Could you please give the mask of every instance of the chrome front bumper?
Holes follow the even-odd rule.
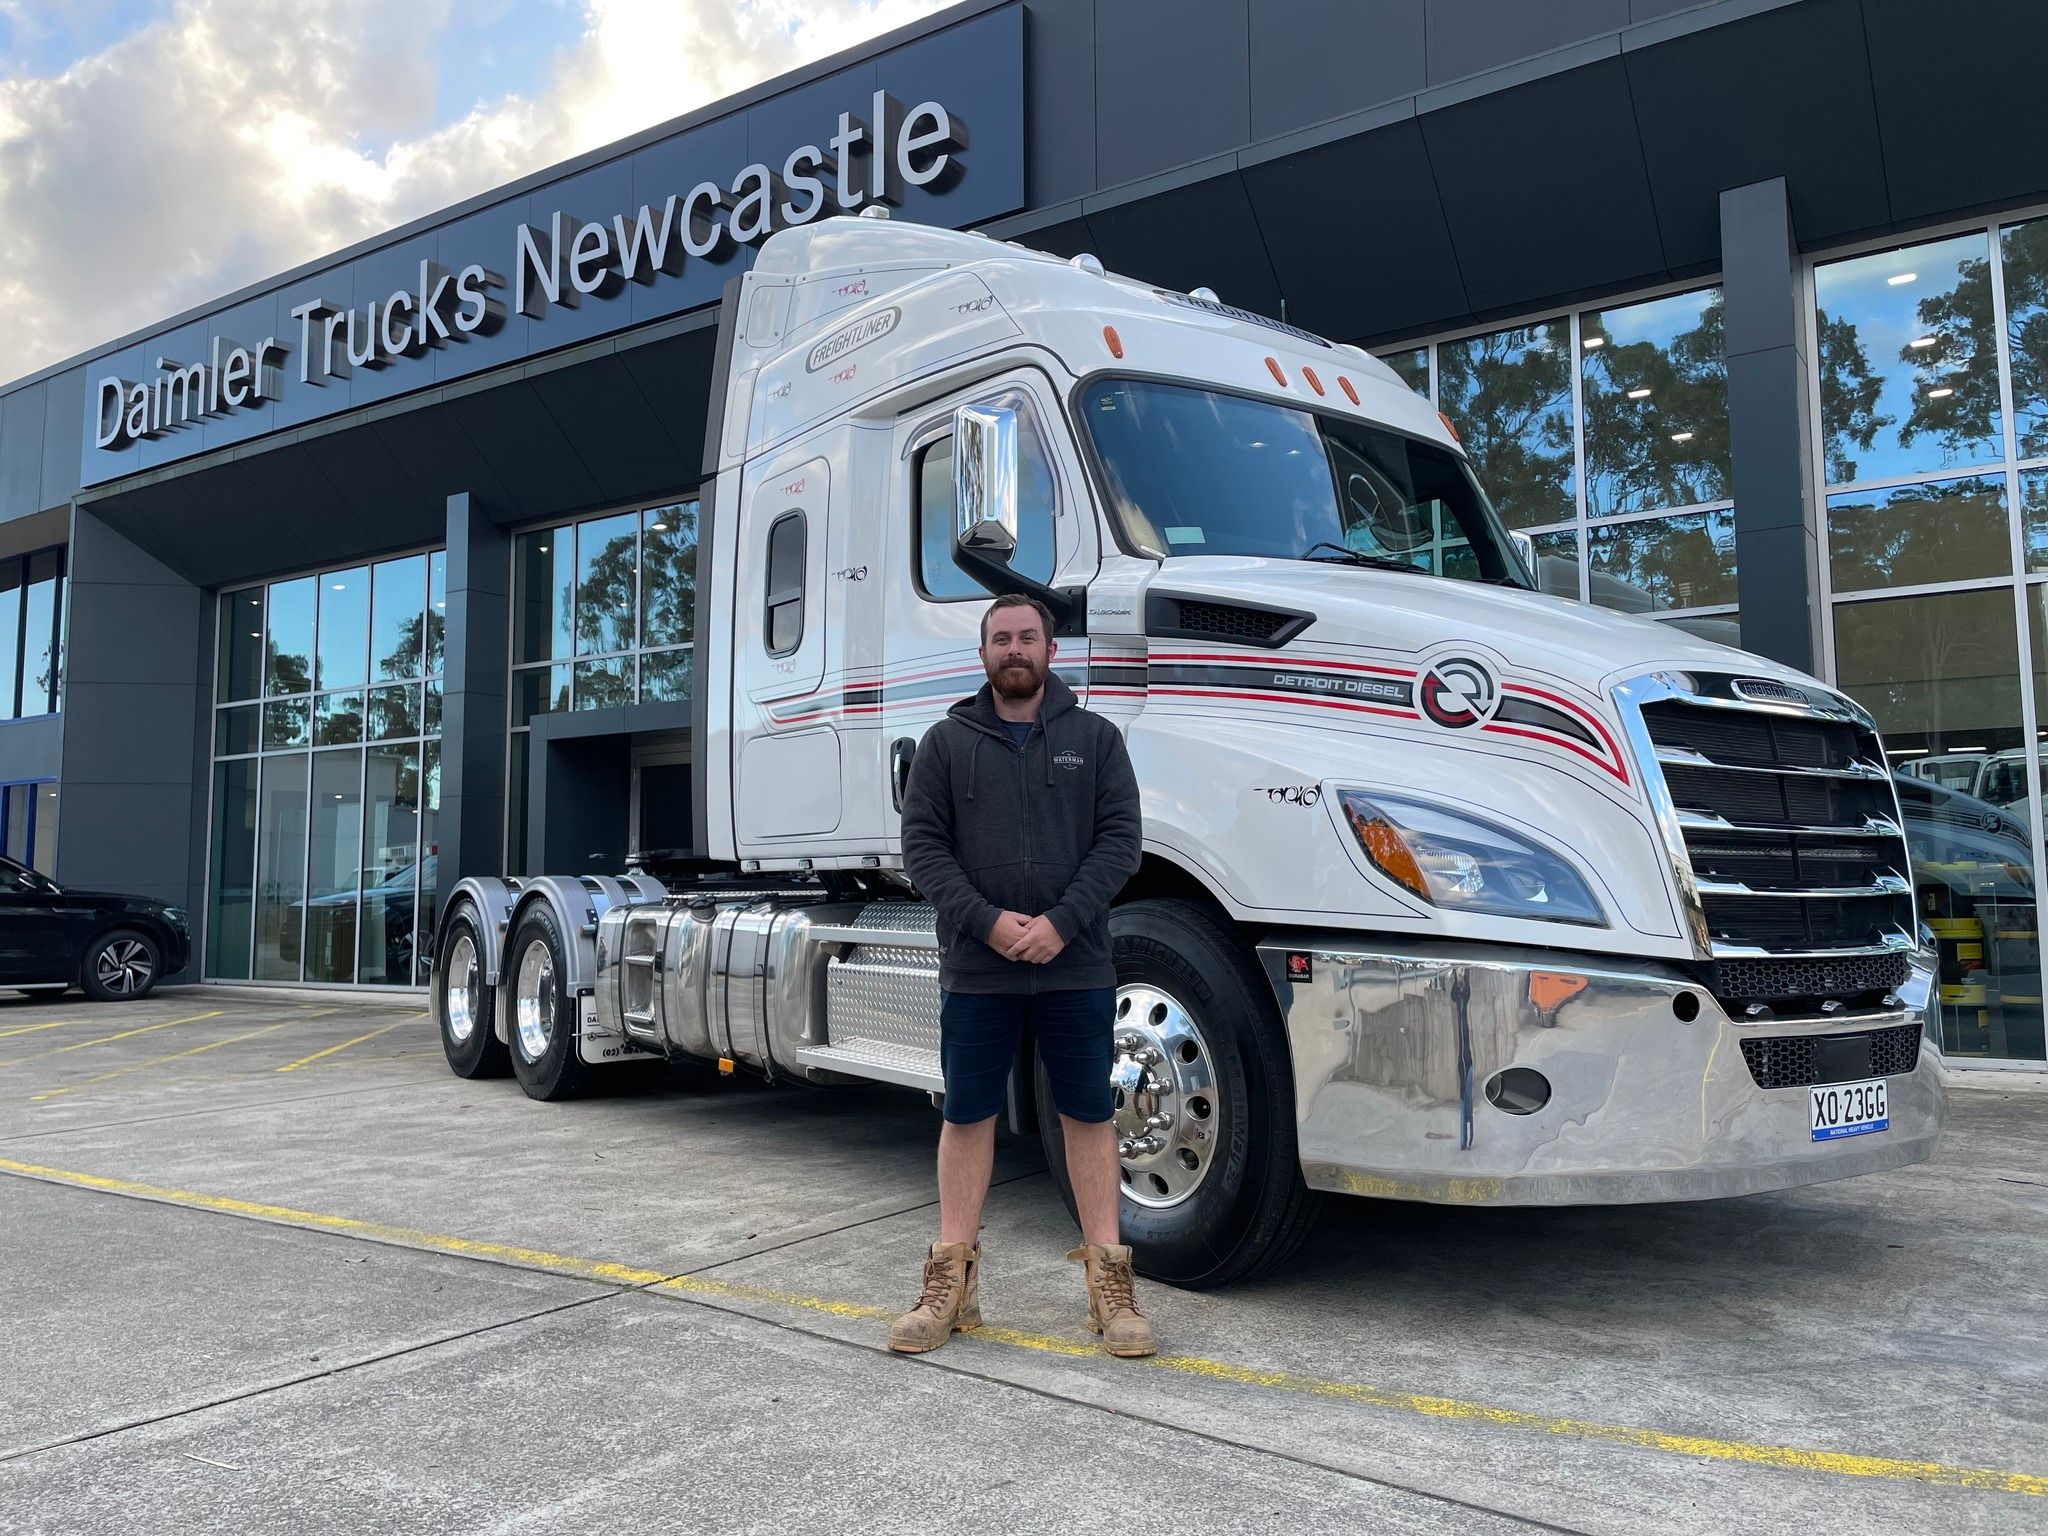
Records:
[[[1739,1046],[1745,1036],[1841,1035],[1924,1020],[1931,974],[1918,959],[1894,1012],[1737,1025],[1704,989],[1665,964],[1497,946],[1417,942],[1396,952],[1381,941],[1350,949],[1323,934],[1274,935],[1258,947],[1286,1023],[1294,1067],[1300,1160],[1311,1187],[1388,1198],[1488,1205],[1567,1205],[1689,1200],[1757,1193],[1898,1167],[1931,1158],[1943,1122],[1942,1066],[1923,1029],[1916,1068],[1888,1078],[1889,1128],[1825,1143],[1812,1141],[1807,1088],[1758,1088]],[[1542,1108],[1520,1115],[1489,1101],[1487,1084],[1511,1066],[1540,1072],[1551,1090]]]

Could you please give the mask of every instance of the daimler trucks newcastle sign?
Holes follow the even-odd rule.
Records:
[[[89,484],[334,413],[713,300],[741,253],[776,230],[876,204],[911,207],[912,216],[966,224],[1022,205],[1022,23],[1014,7],[905,45],[876,61],[766,100],[505,201],[503,217],[466,215],[434,235],[397,242],[389,260],[374,253],[280,288],[274,303],[261,299],[112,354],[95,369],[87,392],[83,482]],[[908,81],[949,95],[913,95],[890,87]],[[769,136],[792,117],[798,130],[780,144]],[[593,207],[592,185],[604,186],[616,199]],[[674,303],[634,298],[674,289]],[[483,345],[511,325],[524,334]],[[421,244],[430,254],[395,258]],[[573,311],[569,324],[542,323]]]

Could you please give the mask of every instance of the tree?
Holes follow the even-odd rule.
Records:
[[[1869,453],[1879,433],[1897,419],[1878,410],[1884,382],[1873,373],[1853,320],[1817,312],[1821,408],[1826,479],[1831,485],[1855,481],[1859,462],[1850,456],[1850,449]]]
[[[1729,438],[1726,384],[1724,309],[1717,289],[1703,306],[1697,323],[1662,345],[1650,339],[1618,345],[1613,340],[1585,353],[1583,394],[1589,516],[1599,517],[1724,499],[1728,494]]]
[[[2048,219],[2039,219],[2004,230],[2002,239],[2003,271],[2007,318],[2007,333],[2019,450],[2023,459],[2048,455]]]
[[[1572,414],[1569,349],[1553,326],[1533,324],[1438,347],[1439,393],[1443,409],[1453,420],[1480,479],[1508,526],[1518,527],[1561,521],[1574,515]]]
[[[1926,347],[1909,342],[1899,350],[1899,361],[1912,371],[1912,405],[1898,435],[1905,446],[1924,436],[1938,439],[1944,464],[1977,462],[2002,456],[2002,415],[1997,368],[1992,292],[1988,256],[1959,261],[1954,287],[1919,300],[1916,311],[1922,334],[1913,340],[1932,340]]]
[[[1864,503],[1829,508],[1830,556],[1835,590],[1850,591],[1966,577],[2004,575],[2010,571],[2010,553],[2002,486],[1997,480],[1975,477],[1910,486],[1874,494]]]

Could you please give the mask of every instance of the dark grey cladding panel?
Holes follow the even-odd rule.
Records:
[[[575,443],[578,456],[605,501],[621,501],[680,488],[696,478],[702,454],[689,454],[667,429],[617,355],[589,361],[576,367],[532,374],[527,381],[551,416]],[[701,451],[701,429],[693,435]]]
[[[1096,252],[1095,236],[1086,219],[1076,217],[1008,237],[1026,248],[1070,258],[1076,254]]]
[[[381,439],[362,426],[343,432],[320,434],[301,443],[347,511],[348,520],[359,530],[353,542],[340,539],[340,527],[316,529],[308,536],[317,541],[316,556],[322,563],[440,539],[445,528],[445,499],[425,492]]]
[[[192,656],[176,647],[138,642],[138,637],[178,635],[197,631],[200,589],[189,583],[170,584],[124,584],[116,600],[120,615],[120,623],[82,623],[68,630],[64,666],[66,688],[100,682],[134,682],[167,685],[189,685],[192,679]]]
[[[0,782],[11,783],[58,778],[61,768],[63,715],[56,715],[9,723],[4,731],[0,731]]]
[[[1386,336],[1429,326],[1470,312],[1445,217],[1417,123],[1410,119],[1373,132],[1246,167],[1241,173],[1294,322],[1335,339]]]
[[[80,486],[77,425],[86,410],[87,371],[83,365],[47,379],[39,386],[45,393],[44,435],[40,505],[44,509],[60,507],[71,501]]]
[[[1425,57],[1425,0],[1251,0],[1249,45],[1251,136],[1256,141],[1417,93],[1428,85]]]
[[[467,491],[488,505],[505,503],[507,493],[492,462],[476,448],[455,419],[451,407],[445,403],[427,409],[396,412],[377,421],[369,430],[375,434],[425,500],[443,517],[448,496]]]
[[[1247,57],[1248,0],[1096,0],[1097,76],[1095,97],[1098,185],[1111,187],[1240,147],[1250,139],[1249,79]]]
[[[1029,207],[1043,207],[1086,195],[1097,188],[1095,0],[1027,0],[1025,69],[1028,94],[1026,175]],[[1044,104],[1064,101],[1070,106],[1047,108]]]
[[[1198,286],[1212,287],[1225,302],[1276,318],[1281,314],[1281,291],[1241,177],[1234,170],[1124,205],[1090,210],[1086,220],[1098,244],[1096,254],[1111,271],[1184,292]]]
[[[253,487],[246,462],[233,462],[199,475],[176,476],[94,503],[92,512],[114,530],[184,578],[203,585],[291,570],[311,563],[307,538],[324,530],[296,512],[292,495],[274,501],[262,493],[275,487]],[[344,538],[353,528],[345,524],[340,530]]]
[[[1727,189],[1781,176],[1787,181],[1798,237],[1808,245],[1884,224],[1890,213],[1858,0],[1809,0],[1623,55],[1667,258],[1673,267],[1715,262],[1718,248],[1718,194]]]
[[[2043,67],[2048,57],[2048,6],[2036,0],[1864,0],[1864,14],[1893,218],[1902,224],[1999,202],[2022,201],[2048,190],[2048,105],[2044,105]]]
[[[1684,10],[1696,8],[1704,4],[1714,3],[1714,0],[1629,0],[1630,19],[1632,23],[1640,23],[1656,19]]]
[[[1438,85],[1531,57],[1591,37],[1620,30],[1630,24],[1629,0],[1427,0],[1427,55],[1429,84]]]
[[[47,397],[46,387],[39,383],[0,397],[0,522],[30,516],[44,508],[40,497]]]
[[[531,387],[522,379],[450,401],[450,409],[477,449],[496,465],[515,519],[549,517],[563,510],[593,506],[604,500],[602,490],[578,457],[575,446]]]
[[[1470,301],[1476,312],[1507,310],[1573,293],[1661,279],[1666,268],[1623,66],[1618,56],[1428,112],[1419,118]]]
[[[683,458],[681,484],[696,481],[701,464],[716,337],[714,329],[707,328],[621,352],[617,358]]]

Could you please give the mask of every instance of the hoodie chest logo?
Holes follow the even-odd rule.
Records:
[[[1055,766],[1071,771],[1080,769],[1084,763],[1084,758],[1079,754],[1071,750],[1064,750],[1053,757],[1052,761]]]

